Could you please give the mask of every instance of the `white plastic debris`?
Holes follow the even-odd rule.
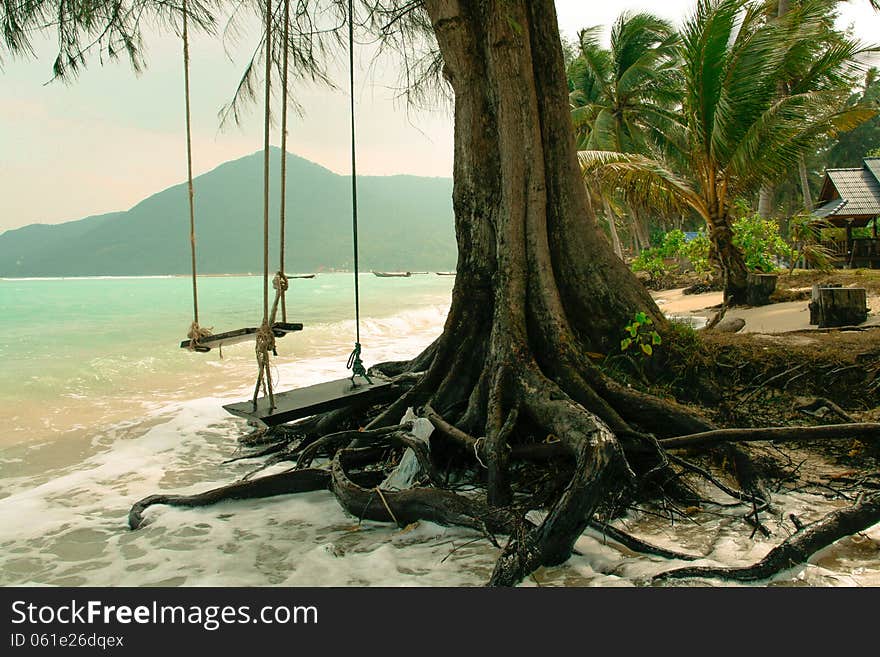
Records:
[[[411,488],[416,480],[424,473],[414,451],[409,447],[404,453],[399,464],[392,472],[380,485],[380,489],[391,490],[402,490]],[[430,453],[429,437],[435,429],[429,420],[416,416],[412,408],[408,408],[400,423],[412,422],[413,427],[408,433],[411,437],[423,442]]]

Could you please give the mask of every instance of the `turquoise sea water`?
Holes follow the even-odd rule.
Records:
[[[402,530],[389,523],[361,522],[344,511],[329,491],[229,502],[195,509],[155,506],[147,511],[145,527],[130,532],[126,518],[132,503],[154,493],[193,494],[230,483],[257,468],[255,460],[227,461],[237,453],[237,438],[250,431],[244,420],[226,414],[221,405],[250,396],[256,371],[252,344],[246,343],[208,354],[194,354],[177,347],[191,320],[190,280],[184,278],[0,280],[0,585],[187,586],[442,586],[481,585],[487,581],[500,552],[478,531],[423,522]],[[292,279],[290,320],[303,321],[307,329],[280,340],[272,374],[279,390],[346,376],[345,362],[354,340],[351,274],[323,274],[312,280]],[[432,275],[384,279],[362,275],[362,339],[366,364],[415,356],[442,331],[454,279]],[[834,503],[818,504],[814,496],[794,492],[774,499],[786,513],[764,519],[775,536],[749,539],[738,509],[725,507],[695,523],[671,523],[656,514],[631,513],[625,520],[626,529],[664,546],[706,556],[696,563],[738,565],[756,562],[788,531],[782,523],[790,511],[807,523],[825,514]],[[648,584],[654,574],[678,564],[633,553],[589,529],[576,543],[577,554],[562,565],[539,572],[541,586],[627,586]],[[782,585],[880,586],[880,564],[874,557],[880,537],[880,526],[840,542],[775,582]],[[202,322],[220,331],[260,322],[261,278],[224,276],[200,281]],[[262,472],[267,475],[290,467],[283,462]]]
[[[179,348],[192,318],[191,280],[186,277],[72,278],[68,279],[0,279],[0,421],[6,429],[2,442],[38,439],[105,420],[119,419],[135,409],[169,399],[191,398],[244,385],[253,373],[253,343],[241,344],[207,354],[194,354]],[[288,320],[303,322],[306,330],[278,341],[279,364],[339,356],[341,368],[354,340],[354,274],[320,274],[313,279],[293,279],[287,296]],[[405,342],[412,330],[432,321],[439,331],[454,279],[430,274],[397,279],[360,275],[364,362],[371,362],[370,336],[385,343],[398,331],[401,342]],[[262,317],[262,278],[257,276],[201,277],[199,281],[200,323],[218,332],[246,326],[258,326]]]

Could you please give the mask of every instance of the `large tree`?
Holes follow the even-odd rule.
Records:
[[[151,496],[133,507],[129,523],[139,526],[145,508],[154,503],[201,504],[219,500],[329,487],[348,510],[362,518],[407,523],[422,518],[511,535],[489,583],[511,585],[539,566],[558,564],[568,559],[574,543],[600,506],[609,507],[636,486],[653,490],[678,481],[657,439],[709,430],[712,426],[673,402],[661,400],[614,381],[592,365],[585,354],[615,350],[624,325],[638,312],[664,335],[669,327],[645,290],[616,256],[588,214],[586,195],[576,157],[556,15],[552,0],[402,0],[366,4],[387,37],[393,29],[407,46],[418,32],[432,39],[442,59],[442,73],[455,95],[454,209],[459,258],[451,306],[443,334],[413,361],[376,366],[403,390],[361,431],[338,431],[362,422],[368,409],[353,408],[313,418],[287,429],[298,438],[298,469],[192,497]],[[424,466],[426,485],[399,491],[378,491],[375,464],[383,462],[389,442],[413,449]],[[435,470],[450,463],[486,468],[485,496],[464,496],[445,486]],[[396,423],[408,406],[418,407],[438,428],[429,454]],[[333,458],[328,468],[309,468],[313,455],[327,449]],[[539,505],[548,510],[540,524],[526,520],[525,512]],[[320,31],[307,22],[297,28],[304,39]],[[296,9],[314,12],[313,3],[302,0]],[[93,14],[80,27],[96,28]],[[31,24],[18,15],[14,28]]]

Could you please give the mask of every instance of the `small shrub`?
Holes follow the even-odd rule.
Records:
[[[658,332],[653,329],[653,320],[643,312],[637,312],[634,316],[633,320],[624,328],[626,335],[621,341],[620,347],[622,352],[625,352],[631,348],[639,350],[645,357],[649,357],[653,355],[653,347],[661,344],[662,340]]]
[[[711,273],[712,269],[709,258],[711,246],[710,240],[704,233],[700,233],[697,237],[683,244],[680,250],[680,254],[689,260],[695,273],[703,275]]]
[[[792,255],[791,249],[782,238],[779,233],[779,226],[775,221],[763,219],[757,214],[743,216],[735,221],[732,226],[734,235],[733,242],[743,253],[746,265],[750,270],[770,273],[776,270],[776,261],[780,258],[790,259]]]

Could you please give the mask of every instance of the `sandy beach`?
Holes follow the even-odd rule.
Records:
[[[746,323],[741,332],[748,333],[782,333],[794,331],[814,330],[818,327],[809,324],[809,301],[805,300],[783,302],[757,307],[733,308],[726,313],[726,318],[742,318]],[[722,303],[722,295],[721,291],[688,295],[684,295],[684,288],[652,292],[653,298],[665,315],[670,317],[695,318],[695,326],[699,327],[714,314],[715,308]],[[880,295],[868,294],[867,300],[869,308],[868,318],[862,326],[880,326]]]

